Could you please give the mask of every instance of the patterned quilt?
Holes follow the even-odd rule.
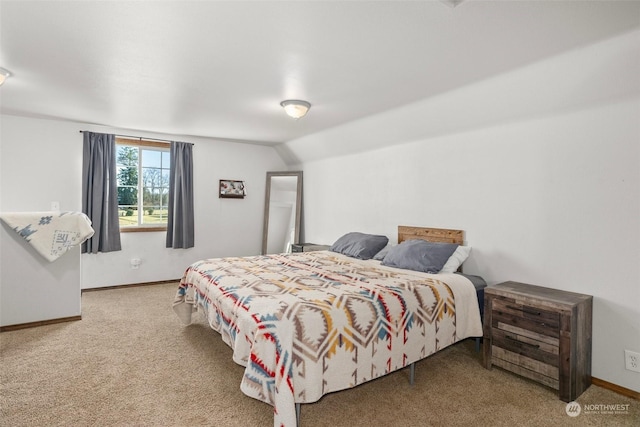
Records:
[[[94,235],[94,231],[91,225],[91,221],[83,212],[67,212],[52,211],[48,212],[8,212],[0,214],[0,218],[31,245],[36,251],[51,263],[64,254],[74,246],[79,245]]]
[[[240,388],[246,395],[274,405],[274,426],[296,426],[295,403],[313,403],[325,394],[352,387],[404,367],[467,337],[483,335],[475,289],[469,280],[459,275],[434,275],[381,266],[376,260],[363,261],[326,251],[237,258],[208,259],[192,264],[183,275],[174,304],[174,310],[185,324],[190,324],[192,312],[201,308],[212,327],[233,350],[233,361],[246,367]]]

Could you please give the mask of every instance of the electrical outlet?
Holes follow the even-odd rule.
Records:
[[[625,350],[625,369],[636,372],[640,372],[640,354],[629,350]]]

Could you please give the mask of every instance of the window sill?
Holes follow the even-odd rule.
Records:
[[[121,227],[120,230],[121,233],[136,232],[166,232],[167,228],[166,226],[148,227],[139,226],[137,227]]]

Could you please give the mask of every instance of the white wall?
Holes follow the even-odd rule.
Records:
[[[80,178],[82,157],[81,144],[77,145],[77,126],[73,135],[76,139],[63,137],[69,125],[65,123],[26,119],[2,115],[0,121],[0,212],[50,211],[52,201],[58,201],[63,209],[79,210],[81,186]],[[80,252],[78,248],[72,249],[51,264],[40,255],[25,241],[3,222],[0,231],[0,325],[4,326],[58,318],[77,316],[81,314],[80,287]],[[68,155],[79,149],[80,155]]]
[[[385,234],[395,241],[397,224],[465,229],[467,244],[473,247],[471,257],[465,264],[465,272],[482,275],[490,284],[512,280],[594,295],[593,352],[593,376],[640,392],[640,374],[624,370],[624,348],[640,352],[640,81],[640,37],[637,31],[465,88],[445,95],[285,144],[280,150],[299,160],[304,173],[305,226],[306,240],[329,245],[345,232],[360,231]],[[332,157],[326,143],[347,146],[341,156]],[[516,82],[528,85],[526,89],[518,89]],[[495,101],[508,109],[496,108]]]
[[[260,254],[266,172],[287,169],[274,148],[192,137],[174,137],[158,134],[142,133],[76,123],[1,115],[1,140],[0,211],[50,211],[51,201],[59,201],[61,210],[81,211],[82,134],[78,130],[86,130],[180,140],[194,143],[195,247],[190,249],[165,249],[165,232],[122,233],[122,251],[95,255],[72,251],[51,264],[38,259],[28,246],[11,235],[12,231],[3,223],[1,234],[0,304],[3,325],[80,315],[80,289],[154,281],[178,279],[190,263],[206,257]],[[246,181],[248,196],[244,199],[218,199],[218,179],[236,179]],[[129,260],[135,257],[143,260],[138,270],[130,269]]]

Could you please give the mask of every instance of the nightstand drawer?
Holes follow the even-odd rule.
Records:
[[[532,306],[517,303],[512,300],[501,298],[496,298],[493,302],[492,327],[496,328],[500,328],[500,324],[510,325],[542,335],[559,338],[559,314],[556,312],[551,312]]]
[[[493,345],[514,353],[539,361],[556,368],[559,366],[559,350],[558,343],[553,344],[548,342],[537,340],[528,336],[518,334],[513,332],[505,331],[498,329],[492,330]]]
[[[536,381],[554,389],[559,391],[559,385],[560,373],[559,368],[544,364],[538,361],[533,360],[521,355],[508,351],[496,346],[492,346],[493,357],[492,364],[517,374]]]

